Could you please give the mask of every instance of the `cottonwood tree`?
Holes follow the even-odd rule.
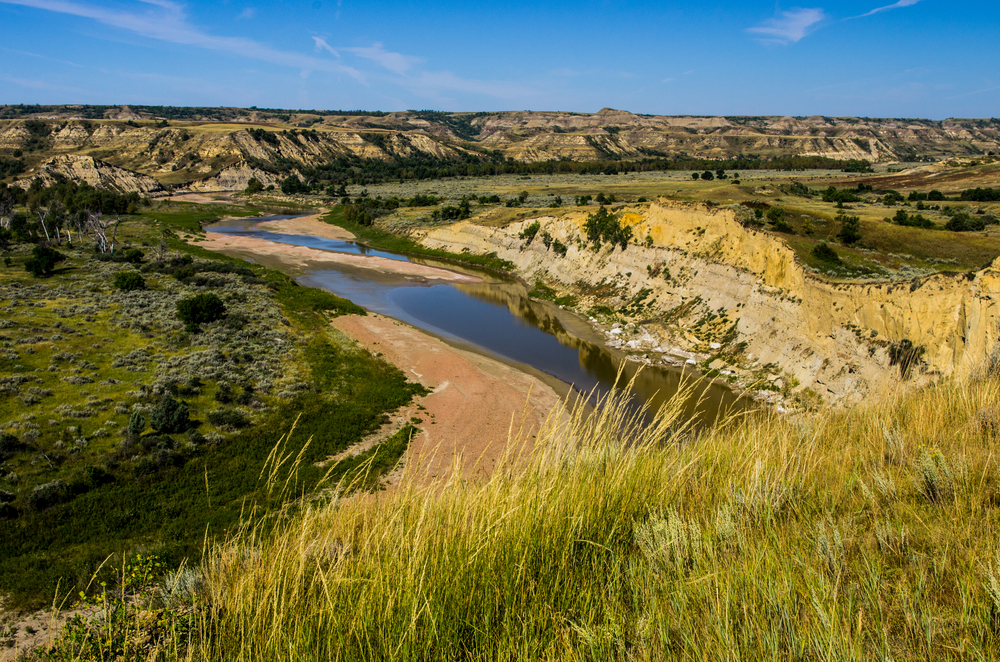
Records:
[[[115,245],[117,230],[121,222],[121,216],[116,213],[113,219],[104,219],[101,212],[87,212],[86,217],[85,232],[91,236],[97,245],[98,249],[101,253],[113,253]],[[111,229],[111,235],[109,239],[108,232]]]

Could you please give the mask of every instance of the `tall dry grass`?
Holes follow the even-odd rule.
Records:
[[[175,642],[192,659],[233,660],[576,660],[796,660],[984,660],[1000,658],[1000,477],[997,460],[1000,431],[1000,380],[980,379],[945,383],[913,393],[888,393],[851,409],[784,418],[761,412],[697,431],[679,424],[679,401],[645,428],[616,395],[595,415],[554,416],[519,462],[514,458],[483,482],[405,480],[393,491],[365,497],[329,498],[236,534],[205,552],[201,622],[191,643]]]

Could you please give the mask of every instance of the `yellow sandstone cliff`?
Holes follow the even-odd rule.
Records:
[[[568,291],[585,295],[598,289],[610,307],[621,307],[642,290],[649,290],[646,329],[677,347],[710,356],[730,352],[739,345],[745,359],[757,367],[772,364],[801,387],[813,389],[827,401],[849,400],[900,378],[900,368],[891,361],[890,347],[906,340],[923,350],[923,364],[913,373],[919,380],[938,374],[966,375],[979,366],[996,343],[1000,272],[993,264],[974,275],[936,275],[912,281],[831,283],[816,276],[797,261],[791,249],[775,236],[741,226],[733,210],[661,201],[645,206],[627,208],[621,216],[638,241],[651,236],[652,246],[630,244],[626,250],[604,247],[596,253],[583,243],[586,212],[529,219],[504,227],[486,227],[469,220],[428,232],[422,239],[424,245],[456,251],[491,252],[514,263],[523,277],[542,280]],[[712,312],[734,322],[736,334],[730,334],[722,348],[691,331],[695,318]],[[545,232],[569,247],[565,257],[559,257],[538,238],[527,246],[518,233],[537,219]],[[622,347],[639,351],[653,348],[657,340]],[[683,310],[681,319],[668,313]]]

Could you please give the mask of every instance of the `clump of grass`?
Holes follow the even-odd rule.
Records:
[[[1000,485],[994,444],[972,423],[976,411],[1000,398],[1000,381],[985,379],[941,384],[916,393],[889,393],[850,410],[816,412],[793,421],[761,412],[694,433],[679,420],[679,401],[645,428],[616,396],[591,416],[582,411],[555,413],[535,439],[515,439],[490,477],[462,482],[460,472],[429,481],[414,470],[379,497],[344,498],[345,487],[281,512],[210,547],[203,560],[199,618],[192,640],[167,642],[162,649],[195,659],[805,659],[860,660],[993,659],[1000,643],[1000,574],[994,497]],[[936,491],[898,489],[915,473]],[[935,439],[935,451],[921,449],[919,440]]]

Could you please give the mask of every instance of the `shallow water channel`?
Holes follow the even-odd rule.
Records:
[[[289,217],[279,216],[224,221],[207,228],[216,233],[242,236],[336,252],[365,255],[422,264],[479,276],[483,283],[457,284],[342,265],[307,270],[296,278],[301,284],[328,290],[374,312],[406,322],[459,345],[464,345],[499,359],[549,375],[579,392],[603,394],[612,388],[620,369],[625,383],[635,378],[632,393],[636,406],[646,402],[654,412],[684,384],[695,386],[685,411],[706,423],[725,413],[747,409],[748,402],[725,387],[670,368],[640,365],[603,346],[602,339],[585,321],[550,304],[531,300],[521,282],[482,271],[373,249],[351,242],[301,235],[277,233],[256,226],[263,222]]]

